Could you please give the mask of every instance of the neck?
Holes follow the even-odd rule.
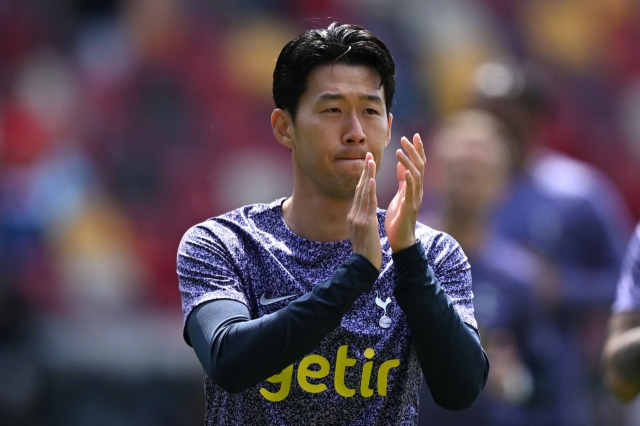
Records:
[[[296,192],[294,188],[294,194],[282,204],[284,221],[292,232],[301,237],[309,240],[321,242],[334,242],[344,240],[350,237],[350,232],[347,217],[353,202],[352,198],[342,199],[336,199],[304,191]]]
[[[442,230],[452,236],[461,246],[467,254],[473,254],[479,249],[485,234],[486,221],[483,213],[475,211],[463,211],[459,209],[450,209],[446,209],[442,217]]]

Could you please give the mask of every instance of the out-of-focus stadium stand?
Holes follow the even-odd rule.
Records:
[[[292,188],[289,152],[274,141],[269,123],[271,74],[280,47],[308,27],[325,27],[334,20],[359,24],[376,32],[389,46],[398,64],[397,100],[394,109],[393,150],[402,134],[428,133],[436,121],[468,103],[473,72],[479,63],[504,56],[535,62],[549,70],[558,101],[557,113],[543,130],[551,147],[595,165],[613,180],[637,220],[640,216],[640,4],[635,0],[245,0],[230,2],[218,0],[0,0],[0,418],[5,425],[201,425],[204,408],[201,373],[194,353],[182,342],[180,302],[174,263],[179,239],[190,225],[242,205],[288,195]],[[380,204],[388,202],[394,189],[394,167],[387,162],[379,174]]]

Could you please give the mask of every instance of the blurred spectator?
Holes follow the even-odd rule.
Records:
[[[0,331],[0,405],[14,407],[0,413],[2,424],[72,424],[185,424],[185,400],[197,405],[202,395],[196,357],[169,348],[182,337],[172,327],[172,314],[179,313],[179,295],[175,288],[175,249],[180,238],[189,225],[242,205],[248,199],[273,199],[289,193],[289,152],[274,142],[267,117],[273,106],[268,91],[277,48],[311,23],[325,28],[332,20],[362,24],[390,41],[399,67],[393,142],[407,129],[427,131],[437,116],[457,110],[467,102],[470,77],[479,63],[506,54],[539,60],[552,70],[559,107],[539,142],[596,165],[620,186],[636,218],[640,218],[640,133],[638,129],[640,105],[640,6],[636,0],[329,0],[244,0],[227,3],[219,0],[102,0],[42,1],[0,0]],[[379,177],[380,201],[395,194],[395,168],[383,164]],[[123,377],[139,360],[155,359],[142,383]],[[594,243],[588,241],[562,250],[560,270],[568,271],[564,256],[585,257]],[[553,213],[543,214],[535,226],[547,237],[557,231]],[[606,261],[590,260],[595,277],[604,282]],[[598,337],[571,341],[590,342],[589,358],[598,359]],[[144,341],[148,352],[122,349],[132,341]],[[166,407],[164,419],[149,414],[159,404]],[[588,220],[576,215],[567,228]],[[611,298],[613,290],[593,283]],[[95,312],[93,324],[81,326]],[[84,365],[83,371],[61,368]],[[597,209],[610,210],[602,200]],[[565,315],[575,319],[573,307]],[[13,387],[21,377],[23,388]],[[595,227],[597,235],[609,232]],[[542,291],[553,300],[554,292]]]
[[[630,227],[630,218],[623,202],[616,189],[604,175],[592,167],[545,147],[539,131],[552,114],[552,99],[542,73],[534,68],[506,62],[486,63],[478,69],[475,104],[502,120],[510,134],[515,156],[512,181],[508,194],[495,214],[495,223],[499,233],[527,247],[538,255],[544,268],[536,290],[539,299],[554,319],[557,330],[561,335],[562,349],[549,346],[549,350],[558,350],[563,353],[559,391],[562,401],[561,424],[574,425],[605,424],[611,419],[613,407],[602,391],[598,377],[599,356],[604,338],[607,313],[614,296],[616,279]]]
[[[618,284],[616,301],[613,306],[613,313],[609,322],[609,336],[604,350],[605,376],[607,383],[615,395],[623,402],[630,402],[640,391],[640,223],[639,223],[629,246]]]
[[[544,312],[540,310],[535,298],[534,285],[539,268],[536,257],[526,249],[495,232],[492,226],[491,217],[509,182],[513,154],[503,124],[484,111],[470,110],[454,114],[434,135],[430,151],[427,187],[431,187],[430,198],[431,210],[422,212],[421,221],[450,234],[459,242],[469,259],[472,269],[475,313],[483,342],[492,365],[487,387],[474,406],[462,412],[448,412],[433,403],[425,384],[422,390],[420,404],[420,425],[457,425],[478,424],[514,426],[523,425],[558,425],[559,398],[555,391],[554,366],[560,354],[548,350],[542,339],[547,342],[558,338],[548,326]]]

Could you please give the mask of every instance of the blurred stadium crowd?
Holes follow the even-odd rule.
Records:
[[[618,241],[624,246],[634,220],[640,219],[640,4],[635,0],[243,0],[228,2],[215,0],[0,0],[0,417],[5,425],[201,425],[204,411],[201,376],[196,357],[181,339],[181,309],[174,262],[179,241],[188,226],[246,204],[271,201],[292,191],[289,152],[274,141],[270,127],[272,70],[280,48],[289,40],[309,27],[325,27],[333,21],[359,24],[373,31],[390,46],[398,68],[392,149],[398,146],[400,136],[420,132],[428,142],[446,117],[471,105],[478,67],[491,60],[532,62],[545,71],[554,106],[535,131],[545,146],[594,166],[621,210],[603,218],[622,230]],[[554,419],[525,424],[632,425],[631,416],[609,397],[599,382],[598,360],[616,277],[590,300],[589,311],[561,309],[552,289],[542,293],[540,321],[551,324],[535,338],[540,352],[548,346],[565,356],[568,368],[583,368],[566,380],[584,375],[586,396],[573,423],[562,423],[563,410],[549,412]],[[501,412],[528,404],[533,372],[515,384],[520,391],[502,391]],[[432,227],[448,227],[437,211],[447,193],[434,186],[426,196],[423,219]],[[379,203],[386,206],[395,190],[395,168],[386,162],[379,174]],[[494,335],[497,359],[511,358],[514,335]],[[433,145],[434,167],[451,157]],[[565,181],[563,170],[550,167],[546,179]],[[577,350],[549,342],[578,339]],[[537,247],[543,261],[564,261]],[[535,294],[521,306],[534,305]],[[573,383],[563,385],[571,395]]]

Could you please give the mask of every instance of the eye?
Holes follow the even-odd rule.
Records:
[[[376,109],[370,108],[368,108],[364,110],[364,113],[368,115],[379,115],[378,111]]]
[[[341,109],[333,107],[335,108],[330,108],[325,110],[325,112],[334,113],[339,113]]]

